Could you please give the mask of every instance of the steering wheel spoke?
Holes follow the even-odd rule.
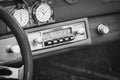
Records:
[[[4,66],[0,66],[0,73],[1,71],[0,75],[0,79],[16,79],[23,80],[23,76],[24,66],[23,66],[19,68],[8,67]]]

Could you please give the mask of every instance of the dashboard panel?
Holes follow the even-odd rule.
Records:
[[[50,53],[49,52],[53,51],[57,51],[63,49],[70,48],[74,48],[78,46],[83,46],[92,44],[91,43],[91,39],[90,35],[88,22],[87,18],[83,18],[85,19],[81,19],[75,20],[59,23],[46,26],[39,28],[32,29],[26,30],[26,31],[30,45],[31,49],[33,53],[33,55],[42,55],[46,54],[49,55],[53,55]],[[15,37],[9,37],[9,39],[6,35],[6,38],[3,38],[0,40],[0,44],[4,46],[0,46],[0,58],[2,61],[0,63],[2,63],[21,58],[20,53],[20,49],[16,41]]]
[[[75,80],[79,79],[82,80],[120,80],[119,57],[120,37],[120,0],[22,0],[0,0],[0,5],[4,6],[7,11],[15,18],[19,25],[23,28],[27,35],[30,45],[34,61],[34,71],[33,80],[54,80],[58,79],[63,80],[64,76],[66,80],[70,80],[68,79]],[[20,49],[16,40],[14,36],[10,30],[5,23],[0,20],[0,65],[10,65],[17,67],[18,63],[21,59]],[[56,55],[60,53],[62,55]],[[21,62],[20,65],[21,67]]]
[[[120,9],[118,8],[120,4],[120,2],[118,1],[110,0],[112,1],[100,0],[92,0],[94,1],[86,0],[76,0],[74,1],[76,2],[71,2],[63,0],[43,0],[37,1],[37,0],[30,6],[23,2],[18,3],[14,1],[9,1],[11,2],[9,6],[8,7],[8,3],[0,2],[13,17],[18,21],[19,25],[21,25],[28,35],[31,47],[31,50],[33,50],[33,55],[41,55],[42,57],[41,53],[45,53],[44,55],[48,55],[50,54],[46,54],[47,52],[51,52],[57,50],[59,50],[70,47],[74,48],[74,47],[80,45],[78,46],[82,47],[86,45],[90,45],[91,43],[91,36],[92,38],[93,44],[97,44],[101,42],[102,43],[100,39],[98,37],[100,36],[97,31],[97,28],[99,24],[104,24],[108,26],[106,21],[101,20],[97,22],[98,21],[89,22],[92,21],[91,18],[94,19],[94,17],[108,14],[115,15],[113,14],[119,13]],[[0,22],[1,23],[2,23],[4,28],[2,29],[0,29],[1,38],[0,43],[3,44],[4,42],[4,47],[1,46],[1,50],[3,54],[1,54],[1,63],[7,62],[9,61],[16,60],[20,58],[20,54],[9,54],[6,52],[6,46],[8,46],[7,48],[14,47],[18,50],[14,52],[16,53],[20,53],[19,46],[16,46],[17,44],[16,40],[14,38],[7,27],[7,25],[2,22]],[[78,39],[75,39],[77,34],[79,34],[79,32],[74,31],[71,33],[70,33],[73,28],[72,26],[78,23],[85,22],[82,28],[81,32],[84,31],[84,35],[78,37]],[[43,35],[45,34],[47,33],[48,40],[45,41]],[[101,36],[107,39],[102,42],[109,40],[107,37]],[[60,41],[62,38],[63,43],[60,43]],[[55,36],[58,35],[58,34],[63,36]],[[115,17],[111,17],[116,19],[118,19]],[[64,35],[61,33],[67,33]],[[113,34],[117,36],[119,34]],[[114,38],[110,38],[112,41],[113,39]],[[64,26],[68,26],[66,27],[64,29]],[[65,39],[69,41],[66,42]],[[109,20],[107,19],[105,18],[105,20]],[[114,23],[110,23],[113,24],[115,24]],[[58,32],[55,31],[59,30],[58,31]],[[55,34],[57,34],[56,35],[52,35]],[[95,37],[95,38],[93,37],[94,35]],[[117,23],[116,21],[114,22]],[[82,25],[77,25],[80,26]],[[111,28],[110,31],[111,33]],[[70,32],[68,33],[65,32]],[[109,34],[111,37],[110,33]],[[96,37],[97,34],[97,38]],[[32,44],[31,42],[32,40]]]

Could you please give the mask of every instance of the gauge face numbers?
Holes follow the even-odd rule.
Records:
[[[52,14],[52,10],[48,4],[44,3],[40,4],[37,8],[36,6],[35,12],[35,15],[36,19],[40,22],[46,22],[51,18]]]
[[[25,9],[17,9],[19,10],[15,10],[13,14],[13,15],[18,22],[21,26],[22,27],[24,27],[28,24],[29,20],[29,12]]]

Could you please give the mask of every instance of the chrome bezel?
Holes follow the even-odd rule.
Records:
[[[53,11],[49,4],[45,3],[38,3],[34,5],[32,11],[32,16],[35,22],[35,23],[40,24],[47,24],[45,23],[49,22],[49,20],[51,20],[53,13]],[[42,5],[43,4],[48,5],[51,11],[51,17],[49,18],[50,19],[44,22],[39,21],[36,16],[36,11],[38,7]]]
[[[30,14],[28,9],[26,8],[16,8],[18,7],[15,8],[10,12],[13,17],[15,18],[13,15],[17,9],[18,10],[23,9],[27,11],[29,15],[29,19],[26,25],[21,27],[24,28],[25,28],[29,26],[30,18]],[[21,26],[19,22],[18,22],[20,26]]]

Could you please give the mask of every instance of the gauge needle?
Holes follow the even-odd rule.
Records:
[[[20,11],[20,21],[22,21],[22,15]]]
[[[45,15],[46,11],[45,13],[44,9],[41,9],[42,14]]]

